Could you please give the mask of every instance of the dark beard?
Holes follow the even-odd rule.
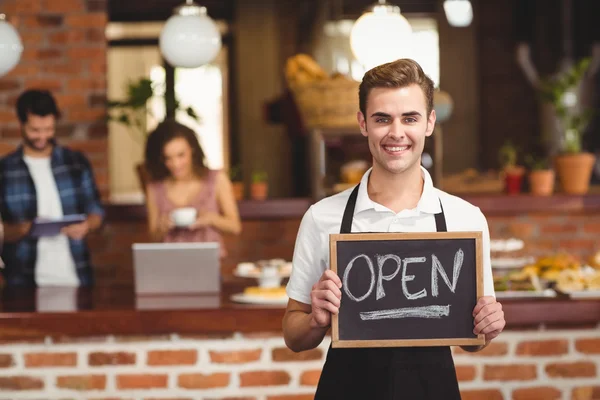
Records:
[[[35,145],[35,141],[32,140],[28,138],[24,132],[22,132],[22,136],[24,144],[24,146],[31,150],[35,152],[42,152],[46,151],[49,147],[53,147],[57,144],[55,138],[48,139],[45,146],[42,148],[40,148]]]

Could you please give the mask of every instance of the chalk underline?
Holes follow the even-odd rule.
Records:
[[[438,305],[433,306],[411,307],[383,310],[365,312],[361,312],[360,315],[361,320],[399,319],[404,318],[415,318],[438,319],[449,316],[450,310],[450,305],[442,306]]]

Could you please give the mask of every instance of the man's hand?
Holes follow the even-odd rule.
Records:
[[[87,234],[89,230],[89,226],[87,221],[85,221],[80,223],[67,226],[61,229],[61,233],[65,234],[70,238],[74,240],[82,240]]]
[[[502,305],[492,296],[480,297],[473,311],[474,321],[474,334],[485,334],[485,338],[486,344],[498,336],[504,328],[506,324],[504,317],[504,313],[502,309]]]
[[[311,313],[312,317],[310,323],[311,328],[327,328],[331,323],[331,314],[338,314],[341,298],[341,290],[342,284],[340,279],[337,274],[330,270],[326,270],[323,274],[318,282],[312,287],[311,296]]]

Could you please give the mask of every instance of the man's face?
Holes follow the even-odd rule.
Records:
[[[368,138],[369,147],[373,158],[374,168],[381,169],[390,173],[398,174],[419,166],[426,138],[432,134],[436,118],[433,109],[428,116],[424,92],[418,85],[414,84],[409,86],[400,88],[376,88],[371,90],[368,96],[367,103],[366,116],[359,111],[357,115],[362,134]]]
[[[42,152],[46,150],[53,144],[52,140],[55,134],[55,128],[56,120],[54,115],[41,116],[32,114],[28,114],[27,121],[22,126],[22,132],[25,145],[32,150]]]

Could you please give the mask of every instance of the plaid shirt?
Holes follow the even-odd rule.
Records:
[[[55,145],[51,157],[51,166],[61,201],[64,215],[79,214],[94,214],[105,216],[90,165],[84,154]],[[0,214],[5,223],[17,223],[34,220],[37,216],[37,207],[36,190],[28,168],[23,159],[23,149],[21,147],[0,160]],[[2,258],[5,264],[4,273],[8,286],[35,286],[35,269],[37,254],[37,239],[26,237],[16,243],[5,243],[2,252]],[[93,284],[93,273],[90,263],[89,251],[85,240],[77,240],[69,239],[70,250],[74,260],[79,281],[82,286],[89,286]]]

